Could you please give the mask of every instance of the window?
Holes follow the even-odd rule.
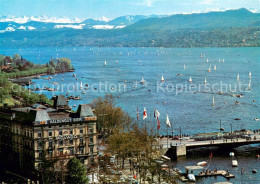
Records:
[[[63,145],[63,140],[60,140],[59,143],[59,145]]]
[[[48,152],[49,157],[52,157],[53,156],[53,152],[54,151],[50,150]]]
[[[93,143],[93,136],[90,136],[89,138],[89,142],[92,143]]]
[[[53,136],[52,135],[52,131],[49,131],[49,137]]]
[[[80,154],[84,154],[84,148],[80,148]]]
[[[62,135],[62,130],[60,130],[59,133],[59,135]]]
[[[73,144],[73,139],[70,139],[69,142],[71,144]]]
[[[52,147],[53,144],[52,141],[49,141],[49,147]]]
[[[42,157],[42,151],[39,151],[39,157]]]
[[[83,129],[80,129],[80,134],[83,134]]]
[[[40,141],[38,141],[38,147],[42,147],[42,142]]]
[[[83,138],[80,138],[80,144],[83,144]]]
[[[41,132],[38,132],[38,137],[41,138],[42,136]]]
[[[71,134],[73,134],[73,130],[71,128],[70,133]]]
[[[63,148],[60,148],[59,151],[60,154],[63,154]]]
[[[74,155],[74,148],[70,148],[70,155]]]
[[[89,129],[89,133],[92,134],[93,132],[93,128],[91,126]]]
[[[93,150],[93,146],[88,147],[90,148],[90,152],[92,155],[94,151]]]

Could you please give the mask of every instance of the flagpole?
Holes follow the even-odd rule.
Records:
[[[169,126],[167,124],[167,149],[168,147],[168,139],[169,137],[168,132],[168,128]]]
[[[152,136],[152,129],[151,116],[151,111],[150,113],[150,133]]]

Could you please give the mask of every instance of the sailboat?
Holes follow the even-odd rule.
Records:
[[[163,75],[161,78],[161,82],[164,82],[165,81]]]
[[[104,62],[104,66],[108,65],[107,64],[106,59]]]
[[[239,81],[239,72],[237,75],[237,81]]]
[[[184,65],[184,71],[186,68],[185,63]]]
[[[219,58],[219,62],[220,64],[220,60]]]
[[[212,101],[212,106],[215,106],[215,102],[214,95]]]
[[[140,82],[142,84],[146,83],[145,82],[144,78],[143,76]]]
[[[208,57],[206,61],[208,64]]]
[[[204,84],[206,84],[207,83],[206,78],[205,76]]]
[[[249,73],[249,77],[251,80],[252,75],[250,71]]]
[[[80,88],[83,89],[83,84],[81,80]]]
[[[192,82],[192,78],[190,76],[189,80],[190,84]]]
[[[209,72],[211,72],[211,66],[210,64],[208,71]]]
[[[250,79],[248,86],[248,90],[252,90],[251,87],[251,81]]]
[[[116,60],[116,64],[118,64],[118,60]]]
[[[214,70],[217,70],[217,66],[215,64],[214,66]]]
[[[222,131],[226,130],[222,127],[222,123],[220,118],[220,126],[219,130]]]
[[[222,59],[223,64],[224,63],[224,59]]]

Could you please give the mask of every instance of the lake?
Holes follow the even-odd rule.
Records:
[[[260,48],[101,48],[79,47],[50,47],[24,48],[0,48],[0,54],[11,55],[18,53],[27,59],[39,64],[47,63],[51,57],[67,57],[71,59],[77,77],[72,77],[73,73],[58,74],[48,81],[44,79],[36,79],[32,81],[39,87],[47,86],[57,88],[56,83],[62,84],[66,87],[55,92],[43,91],[43,93],[49,97],[56,94],[67,94],[67,85],[71,91],[68,95],[80,95],[82,100],[68,102],[75,110],[79,104],[88,103],[97,98],[109,93],[113,94],[119,106],[135,119],[138,107],[141,119],[144,106],[148,115],[147,121],[148,127],[156,127],[156,122],[152,116],[156,108],[161,114],[159,118],[161,123],[160,134],[166,134],[166,127],[165,120],[167,111],[175,133],[179,133],[179,126],[184,134],[190,134],[219,131],[219,122],[221,118],[223,128],[227,131],[239,129],[260,129],[260,121],[253,121],[256,117],[260,118]],[[254,155],[246,154],[246,157],[238,156],[239,166],[245,167],[245,175],[240,175],[240,168],[232,168],[229,156],[214,156],[211,168],[226,169],[237,176],[230,182],[241,183],[260,183],[260,174],[250,174],[253,168],[260,169]],[[195,164],[200,161],[207,160],[208,157],[197,157],[186,159],[173,164],[182,169],[186,165]],[[221,177],[216,178],[212,177],[198,181],[198,183],[211,183],[217,181],[227,181]],[[76,91],[74,85],[88,84],[89,88],[82,95],[82,90]],[[139,83],[143,76],[146,82],[144,85]],[[250,82],[252,90],[247,89]],[[213,96],[216,104],[212,106]],[[193,83],[188,83],[191,76]],[[249,72],[253,73],[251,78],[249,78]],[[166,81],[161,82],[162,75]],[[212,72],[207,72],[210,66]],[[204,84],[205,77],[208,82]],[[236,97],[242,93],[242,97]],[[106,59],[106,66],[103,65]],[[239,73],[239,80],[236,79]],[[138,123],[143,124],[142,120]],[[216,70],[213,69],[216,64]],[[237,118],[242,120],[233,120]]]

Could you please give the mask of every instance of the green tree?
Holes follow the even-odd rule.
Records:
[[[15,54],[14,57],[14,59],[20,59],[20,58],[19,54]]]
[[[94,107],[94,112],[97,117],[97,130],[104,136],[108,137],[113,134],[112,133],[116,131],[120,131],[129,130],[130,127],[132,123],[132,120],[129,115],[120,108],[115,106],[115,101],[113,96],[111,95],[107,95],[103,98],[97,98],[99,99],[93,101],[92,103],[93,109]]]
[[[84,184],[87,184],[88,182],[88,178],[86,176],[86,169],[84,165],[80,163],[80,161],[75,157],[74,157],[68,161],[67,166],[67,174],[66,183]]]

